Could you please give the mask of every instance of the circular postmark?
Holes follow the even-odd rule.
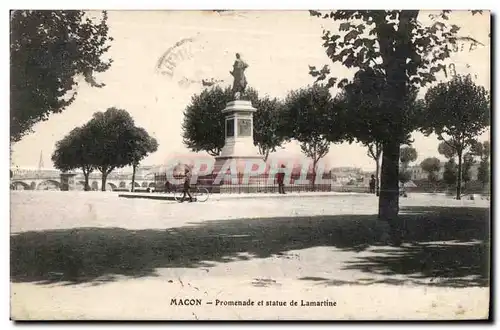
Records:
[[[203,86],[210,86],[223,81],[211,76],[210,69],[201,65],[197,59],[201,59],[203,56],[207,56],[206,46],[207,42],[198,35],[194,37],[183,38],[167,49],[158,60],[156,66],[156,72],[170,79],[176,81],[179,86],[186,88],[193,84],[200,84]]]

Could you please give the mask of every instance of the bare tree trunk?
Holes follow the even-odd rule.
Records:
[[[376,181],[375,186],[376,196],[379,196],[380,192],[380,184],[379,180],[380,168],[379,159],[378,157],[375,161],[376,165]]]
[[[132,192],[136,191],[135,190],[135,182],[136,166],[138,165],[134,164],[133,165],[132,181],[131,193]]]
[[[107,171],[103,171],[102,173],[101,186],[101,191],[106,191],[106,186],[107,174],[108,176]]]
[[[90,190],[89,181],[89,177],[90,173],[88,172],[83,171],[84,177],[84,191],[88,191]]]
[[[394,240],[395,244],[401,244],[401,230],[398,216],[399,208],[399,161],[400,145],[398,140],[383,143],[383,152],[381,174],[381,186],[379,200],[379,219],[388,222],[391,229],[391,236]]]
[[[313,193],[315,190],[316,173],[316,169],[317,161],[314,157],[313,160],[313,165],[312,174],[313,174],[312,189]]]
[[[461,193],[462,173],[462,149],[458,149],[460,150],[457,150],[458,159],[457,180],[456,195],[456,199],[459,200],[461,199]]]

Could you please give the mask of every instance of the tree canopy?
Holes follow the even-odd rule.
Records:
[[[395,136],[389,124],[392,119],[390,115],[385,108],[387,106],[380,96],[380,91],[384,89],[384,78],[382,74],[370,68],[366,68],[357,72],[352,82],[348,83],[342,85],[342,91],[339,97],[343,100],[345,123],[346,138],[349,140],[356,140],[366,145],[375,141],[381,143],[390,140]],[[411,143],[410,134],[419,128],[419,120],[424,104],[423,100],[417,99],[417,90],[413,89],[406,98],[401,112],[402,118],[402,133],[404,136],[402,143]]]
[[[96,168],[106,175],[116,168],[124,167],[131,164],[133,154],[131,150],[130,138],[134,135],[135,124],[133,119],[128,112],[122,109],[110,108],[104,112],[96,112],[88,123],[88,128],[95,142],[93,149],[94,153],[93,163]]]
[[[456,151],[452,146],[452,144],[447,143],[444,141],[443,141],[439,143],[438,148],[438,153],[442,155],[448,159],[451,159],[455,157],[456,155]]]
[[[407,146],[402,148],[401,147],[400,155],[401,153],[400,159],[401,163],[406,164],[408,164],[415,161],[416,160],[418,155],[416,149],[412,147]]]
[[[417,153],[416,149],[409,146],[407,146],[400,149],[400,157],[401,167],[399,175],[399,181],[403,183],[405,183],[411,180],[411,173],[409,169],[409,164],[417,159]]]
[[[84,125],[84,126],[75,128],[67,134],[64,138],[57,142],[55,150],[51,158],[54,164],[54,167],[64,172],[76,169],[81,169],[84,175],[85,181],[84,189],[89,191],[88,178],[89,174],[93,172],[95,168],[93,164],[94,150],[93,152],[94,140],[90,133],[88,126]]]
[[[67,10],[52,11],[46,10],[37,10],[31,11],[17,10],[11,12],[10,73],[10,112],[11,116],[10,133],[10,142],[18,142],[24,135],[29,133],[37,122],[47,120],[50,114],[62,112],[75,100],[77,93],[75,89],[79,81],[78,77],[83,77],[91,86],[100,87],[105,86],[96,82],[93,76],[94,72],[104,72],[111,66],[112,60],[104,57],[109,48],[112,38],[108,36],[107,15],[104,11],[100,19],[91,17],[83,11]]]
[[[225,108],[227,103],[233,100],[233,95],[230,87],[223,88],[216,86],[204,90],[199,94],[192,95],[191,101],[184,112],[184,118],[182,126],[183,132],[183,143],[194,152],[205,151],[212,156],[218,156],[223,148],[225,140],[224,131],[224,127],[225,116],[221,111]]]
[[[329,150],[330,143],[343,141],[345,135],[345,131],[342,127],[345,122],[341,120],[341,113],[339,100],[334,100],[329,91],[328,87],[315,84],[316,85],[310,86],[289,92],[285,100],[285,120],[287,124],[285,136],[298,141],[302,151],[306,156],[312,159],[314,170],[319,160],[325,156]]]
[[[254,144],[258,146],[260,154],[263,155],[266,161],[270,152],[275,152],[277,148],[281,146],[285,140],[284,136],[284,132],[286,124],[283,120],[284,116],[283,102],[277,98],[265,97],[257,99],[254,107],[258,109],[254,116]]]
[[[131,145],[129,147],[131,163],[134,166],[138,166],[141,161],[147,156],[152,153],[156,152],[158,148],[158,143],[156,139],[150,136],[144,128],[140,127],[134,127],[129,133],[130,135],[128,143]]]
[[[156,151],[158,146],[157,140],[149,136],[145,129],[135,126],[134,120],[126,110],[114,108],[110,108],[103,112],[96,112],[86,124],[73,130],[56,144],[56,149],[52,157],[56,168],[66,171],[78,168],[82,168],[86,181],[86,188],[88,188],[88,176],[94,169],[98,169],[102,174],[102,190],[105,190],[107,176],[115,169],[130,165],[134,166],[134,170],[141,160],[149,154]]]
[[[457,75],[450,80],[429,88],[425,96],[426,107],[422,117],[422,131],[427,135],[434,133],[454,152],[458,159],[456,198],[461,199],[461,184],[463,173],[462,167],[463,155],[476,144],[477,137],[482,134],[490,124],[490,107],[489,94],[484,87],[477,85],[472,79],[470,75],[465,76]],[[447,154],[451,154],[451,151],[446,151]]]
[[[427,134],[435,133],[439,139],[445,142],[458,152],[464,151],[466,147],[474,145],[478,136],[483,133],[490,124],[490,107],[489,94],[484,87],[477,85],[472,79],[470,75],[464,76],[458,75],[446,82],[440,83],[436,86],[429,88],[425,96],[426,105],[422,121],[422,131]]]

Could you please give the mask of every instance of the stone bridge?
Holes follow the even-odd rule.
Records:
[[[25,175],[17,175],[14,172],[10,185],[12,190],[61,190],[61,179],[59,174],[53,173],[48,174],[40,173],[32,173]],[[106,183],[106,191],[119,190],[131,190],[132,184],[132,175],[113,175],[113,173],[108,176]],[[153,173],[149,174],[136,176],[135,183],[136,188],[146,188],[155,186]],[[89,185],[92,190],[101,190],[102,183],[100,174],[95,173],[90,175],[89,180]],[[83,174],[78,174],[75,176],[76,188],[78,190],[84,190],[84,178]]]

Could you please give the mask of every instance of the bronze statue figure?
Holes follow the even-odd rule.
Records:
[[[233,87],[233,92],[236,99],[239,99],[244,92],[247,85],[246,78],[244,72],[249,65],[243,61],[240,57],[239,53],[236,54],[236,59],[233,65],[233,71],[230,72],[234,78]]]

